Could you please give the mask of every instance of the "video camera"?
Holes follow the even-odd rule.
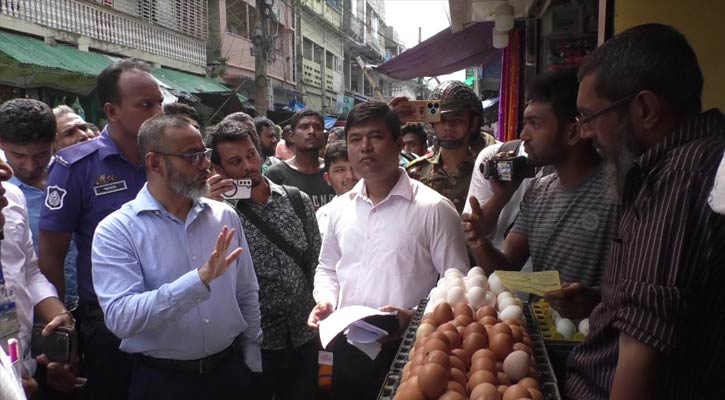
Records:
[[[484,177],[489,180],[504,181],[511,181],[534,177],[536,173],[534,166],[529,163],[527,157],[523,155],[519,155],[519,150],[523,142],[517,139],[504,143],[499,150],[499,154],[512,154],[511,156],[497,157],[485,160],[480,164],[480,169]]]

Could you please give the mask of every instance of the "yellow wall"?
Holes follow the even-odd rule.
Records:
[[[725,112],[725,20],[725,0],[615,0],[615,33],[643,23],[656,22],[667,24],[675,27],[686,37],[696,53],[704,76],[703,109],[718,107]]]

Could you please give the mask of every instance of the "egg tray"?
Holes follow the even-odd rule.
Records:
[[[536,323],[543,337],[545,342],[556,342],[566,346],[574,347],[575,345],[584,341],[585,337],[584,335],[577,331],[573,338],[567,339],[558,332],[549,313],[548,314],[549,305],[546,301],[542,300],[541,301],[530,303],[531,310],[534,314]]]
[[[533,310],[525,305],[524,310],[524,315],[528,327],[536,327],[528,330],[532,345],[536,367],[539,376],[538,380],[542,394],[546,400],[560,400],[561,396],[558,388],[557,379],[547,353],[545,343],[536,323]],[[428,299],[422,299],[419,304],[417,310],[403,336],[402,341],[379,393],[378,400],[392,400],[402,380],[403,368],[409,360],[410,351],[413,347],[417,330],[421,322]]]

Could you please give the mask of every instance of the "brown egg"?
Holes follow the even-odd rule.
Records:
[[[490,339],[490,343],[489,347],[496,357],[497,361],[503,361],[513,350],[513,342],[512,338],[508,335],[504,333],[498,333]],[[431,342],[429,342],[426,346]],[[465,349],[465,342],[464,347]]]
[[[421,325],[424,324],[428,324],[434,327],[435,328],[437,328],[439,324],[431,317],[433,316],[426,318],[425,318],[421,320]]]
[[[466,315],[460,315],[455,317],[453,322],[457,327],[461,326],[465,327],[472,322],[472,319]]]
[[[538,380],[538,373],[534,367],[532,366],[529,367],[529,372],[528,377],[530,377],[536,380]]]
[[[456,368],[462,371],[466,369],[465,364],[461,359],[454,355],[450,355],[449,357],[449,361],[450,365],[452,368]]]
[[[497,388],[499,392],[501,397],[503,397],[503,395],[508,387],[507,385],[499,385]]]
[[[514,342],[518,343],[522,342],[523,339],[522,328],[518,326],[510,325],[510,328],[512,333],[512,337],[514,341]]]
[[[464,338],[462,346],[465,351],[470,355],[474,354],[478,350],[484,348],[488,346],[488,342],[485,336],[480,333],[472,332]]]
[[[479,370],[471,374],[468,381],[468,387],[469,393],[477,386],[483,383],[489,383],[493,385],[498,385],[498,380],[496,376],[492,372],[485,370]]]
[[[501,322],[496,324],[493,327],[493,331],[497,333],[505,333],[509,335],[510,336],[512,336],[512,332],[511,328],[508,324]]]
[[[534,354],[531,348],[522,343],[514,343],[513,348],[513,350],[519,350],[527,352],[530,356],[533,356]]]
[[[442,341],[447,345],[450,346],[450,341],[446,335],[444,330],[437,330],[431,334],[427,337],[429,340],[434,339],[438,339]]]
[[[496,362],[497,371],[499,372],[503,372],[503,362],[499,361]]]
[[[464,328],[464,332],[463,336],[466,337],[469,333],[474,332],[484,333],[485,329],[483,325],[477,322],[472,322]]]
[[[474,361],[471,364],[470,370],[471,374],[476,371],[481,370],[486,370],[490,372],[496,372],[496,366],[495,362],[487,357],[483,356],[479,357]]]
[[[448,331],[457,332],[457,330],[456,325],[452,322],[446,322],[438,327],[435,331],[443,332]]]
[[[448,378],[448,372],[440,365],[433,363],[429,363],[422,367],[418,375],[418,384],[422,393],[429,398],[436,398],[443,394],[447,390]]]
[[[458,383],[465,389],[467,382],[466,377],[464,372],[456,368],[451,368],[450,373],[450,380],[452,380]]]
[[[453,309],[454,313],[455,316],[464,315],[468,316],[470,319],[474,319],[474,314],[472,309],[471,308],[467,303],[463,302],[460,302],[455,305]]]
[[[452,350],[451,351],[451,355],[455,356],[460,359],[463,363],[465,368],[464,370],[468,370],[470,368],[470,364],[471,362],[470,357],[466,351],[461,348],[457,348]]]
[[[423,346],[430,336],[429,334],[428,336],[421,338],[416,338],[415,342],[413,347],[416,349],[422,348]]]
[[[443,331],[444,334],[448,339],[450,346],[451,349],[461,348],[462,341],[461,337],[458,333],[457,331]]]
[[[476,313],[476,319],[479,320],[486,316],[490,316],[494,318],[498,317],[497,316],[497,314],[496,309],[490,306],[485,306],[480,308],[479,308]]]
[[[423,349],[424,354],[430,353],[435,350],[439,350],[445,352],[447,355],[449,352],[449,347],[443,340],[436,338],[430,338],[426,343]]]
[[[486,357],[490,359],[495,362],[496,358],[493,352],[489,349],[480,349],[475,352],[471,357],[471,362],[475,361],[477,358],[482,357]]]
[[[418,353],[409,361],[412,363],[412,366],[422,365],[425,360],[426,355],[422,352]]]
[[[500,400],[500,394],[496,386],[490,383],[485,382],[473,388],[470,395],[471,400],[479,400],[477,399],[486,400]]]
[[[511,319],[507,319],[503,321],[503,322],[512,327],[514,326],[518,326],[521,327],[521,323],[517,320]]]
[[[540,387],[537,381],[534,379],[530,377],[525,377],[518,382],[518,384],[524,386],[529,389],[539,389]]]
[[[530,388],[529,387],[529,392],[531,395],[531,399],[536,400],[543,400],[543,395],[538,389]]]
[[[425,360],[424,364],[433,363],[439,364],[441,366],[447,371],[450,367],[450,362],[448,354],[439,350],[435,350],[425,355]]]
[[[410,373],[411,378],[418,375],[419,372],[423,365],[421,364],[417,365],[413,365],[411,368]]]
[[[448,388],[447,386],[448,391],[455,391],[465,396],[466,395],[466,391],[464,387],[458,382],[454,380],[452,380],[448,382]]]
[[[503,372],[497,372],[497,376],[499,380],[500,383],[504,385],[511,385],[511,379]]]
[[[454,316],[453,311],[449,304],[444,302],[437,305],[433,312],[433,318],[437,325],[440,325],[452,320]]]
[[[485,326],[492,326],[498,323],[500,321],[496,318],[491,316],[486,316],[480,319],[479,318],[479,323],[480,323]]]
[[[457,326],[456,328],[459,335],[460,336],[462,337],[463,336],[464,328],[463,326]]]
[[[524,337],[522,341],[522,343],[527,345],[527,346],[531,348],[533,347],[532,342],[529,336],[528,335],[524,335]]]
[[[448,391],[444,393],[441,397],[438,398],[438,400],[466,400],[466,397],[460,393],[454,390],[448,390]]]
[[[425,400],[425,397],[421,391],[418,382],[418,376],[414,376],[399,387],[394,398],[397,400]]]
[[[530,393],[528,389],[521,385],[516,384],[508,387],[504,393],[503,400],[511,400],[528,399],[532,398]]]

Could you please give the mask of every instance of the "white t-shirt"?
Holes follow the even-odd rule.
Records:
[[[496,227],[490,238],[492,244],[499,250],[503,249],[506,234],[513,226],[516,218],[520,210],[520,204],[523,199],[524,195],[531,185],[535,178],[523,179],[523,182],[513,195],[511,199],[501,211]],[[489,159],[495,156],[499,151],[503,143],[497,143],[484,148],[479,154],[475,162],[467,199],[474,195],[481,205],[485,204],[493,195],[490,182],[484,176],[480,169],[483,160]],[[530,258],[521,270],[527,271],[532,271]],[[471,207],[467,200],[463,213],[471,213]],[[525,155],[522,145],[519,150],[519,155]]]
[[[367,196],[364,179],[359,181],[350,191],[334,199],[314,281],[314,298],[318,302],[328,301],[337,308],[354,305],[363,305],[375,308],[387,305],[408,308],[416,306],[436,284],[439,275],[449,268],[457,268],[464,272],[469,268],[465,242],[458,213],[450,201],[425,185],[408,177],[401,167],[399,180],[385,199],[374,205]]]
[[[725,214],[725,153],[720,164],[714,181],[713,188],[711,192],[709,197],[708,202],[713,211],[720,214]]]

